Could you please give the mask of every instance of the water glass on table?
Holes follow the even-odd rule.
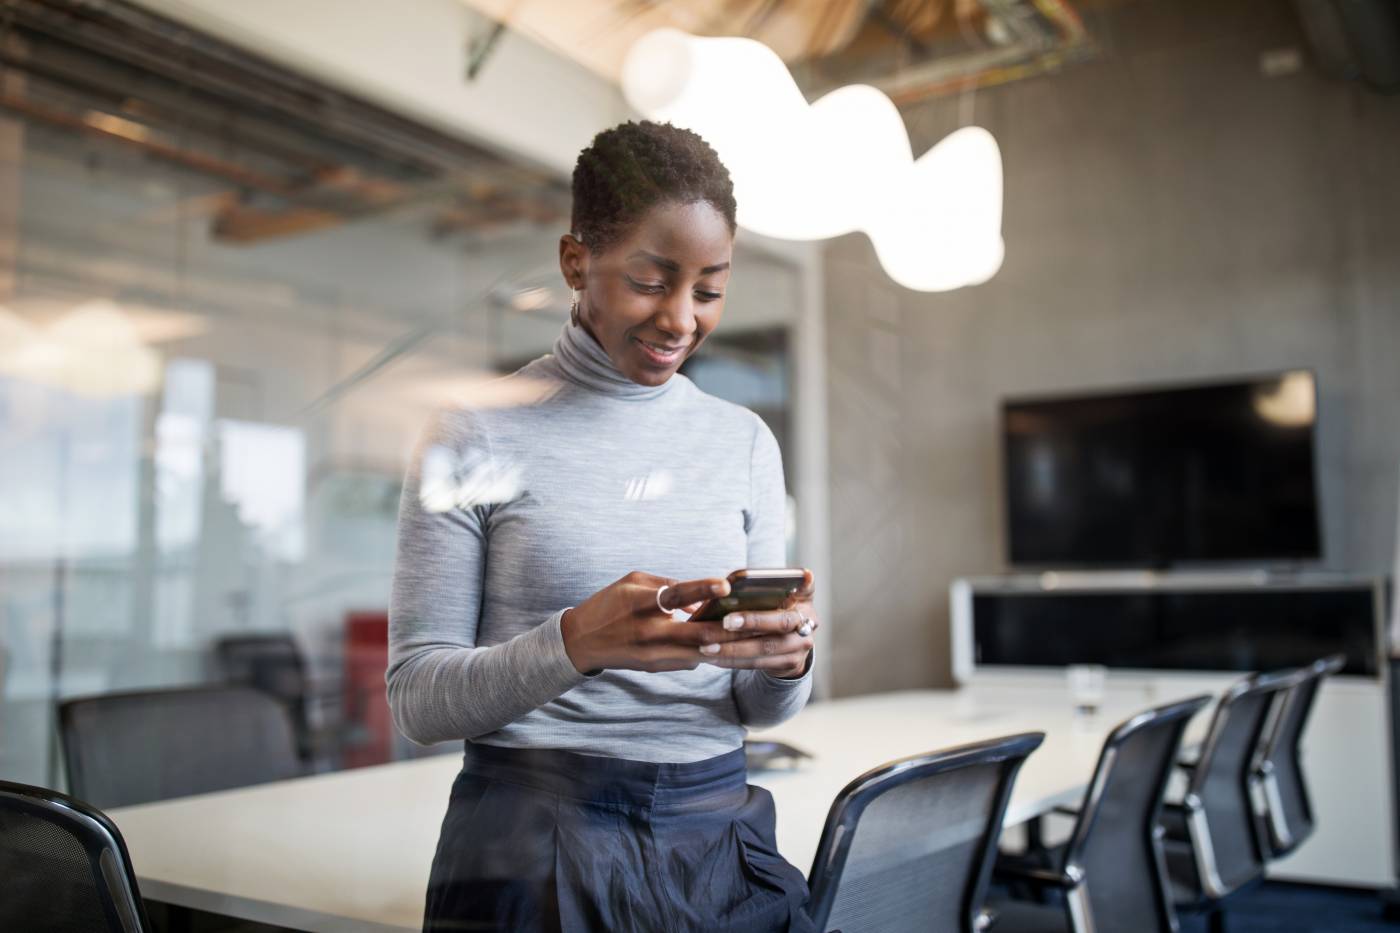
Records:
[[[1074,664],[1067,667],[1067,679],[1069,691],[1076,714],[1088,718],[1095,716],[1103,702],[1106,691],[1107,667],[1099,664]]]

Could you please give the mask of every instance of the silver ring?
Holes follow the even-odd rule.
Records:
[[[657,590],[655,599],[659,611],[669,615],[672,612],[661,604],[661,594],[671,587],[668,585],[663,585]]]
[[[796,629],[796,633],[803,637],[810,636],[813,630],[811,620],[805,614],[798,610],[798,614],[802,621],[798,628]]]

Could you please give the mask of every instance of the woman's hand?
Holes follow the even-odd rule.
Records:
[[[655,672],[693,669],[711,657],[700,648],[751,637],[751,632],[727,631],[720,622],[675,622],[669,611],[677,609],[693,611],[707,598],[727,596],[730,589],[727,579],[709,578],[682,582],[642,572],[633,572],[614,582],[564,614],[561,623],[566,652],[576,668],[584,674],[610,668]],[[664,586],[661,602],[666,611],[658,607],[657,592]]]
[[[701,649],[706,661],[721,667],[762,669],[779,678],[797,678],[804,673],[814,642],[813,635],[820,625],[811,600],[814,589],[812,573],[806,570],[802,589],[789,598],[782,609],[769,611],[747,611],[731,613],[725,616],[722,623],[726,631],[738,637],[722,642],[717,641]],[[800,634],[805,623],[807,634]]]

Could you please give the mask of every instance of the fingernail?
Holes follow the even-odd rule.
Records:
[[[732,631],[742,629],[744,624],[744,618],[742,614],[729,614],[723,620],[723,627],[727,630]]]
[[[702,645],[700,648],[700,653],[708,655],[714,655],[719,653],[721,649],[721,644],[716,643]]]

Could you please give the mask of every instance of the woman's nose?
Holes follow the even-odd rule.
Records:
[[[688,340],[696,330],[696,319],[694,311],[694,299],[688,292],[674,292],[666,297],[653,319],[653,324],[662,332],[675,339]]]

